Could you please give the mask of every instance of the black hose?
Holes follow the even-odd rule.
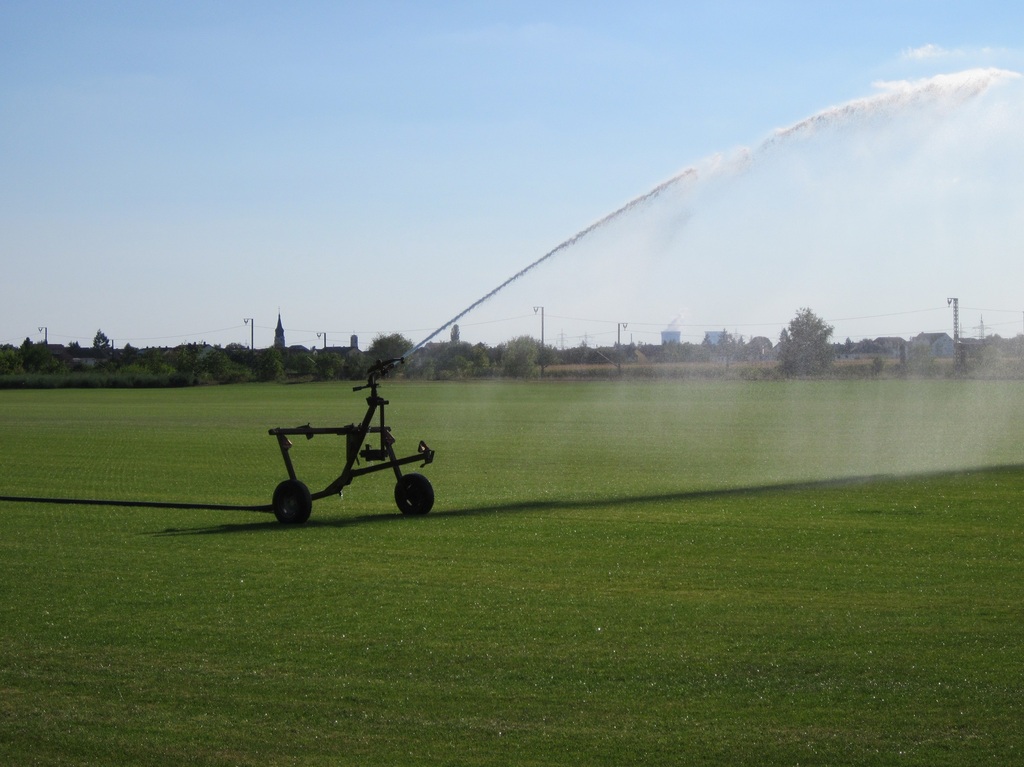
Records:
[[[148,508],[204,510],[231,511],[274,512],[272,505],[240,505],[170,502],[86,499],[31,497],[19,496],[0,496],[0,501],[23,503],[39,503],[63,505],[81,505]]]

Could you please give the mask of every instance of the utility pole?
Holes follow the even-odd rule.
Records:
[[[954,347],[954,365],[957,372],[961,371],[962,361],[962,354],[961,349],[958,298],[947,298],[947,306],[952,306],[953,313],[954,331],[953,339]]]
[[[41,326],[37,329],[44,334],[44,345],[48,345],[48,326]]]
[[[324,341],[323,347],[326,351],[327,345],[327,334],[325,330],[324,332],[320,332],[316,333],[318,340],[322,334]]]
[[[618,322],[617,327],[617,370],[618,374],[621,375],[622,354],[621,341],[621,331],[627,328],[627,323]]]
[[[245,324],[250,326],[251,335],[250,348],[252,351],[254,348],[254,322],[253,318],[244,318],[243,321]]]
[[[540,313],[541,321],[541,332],[540,357],[540,377],[543,378],[544,372],[544,347],[545,343],[544,328],[544,306],[534,306],[533,309],[535,314]]]

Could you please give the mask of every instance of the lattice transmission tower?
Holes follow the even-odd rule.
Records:
[[[947,305],[952,306],[954,330],[953,334],[954,354],[954,365],[957,372],[961,371],[962,365],[962,353],[959,315],[958,298],[954,297],[947,299]]]

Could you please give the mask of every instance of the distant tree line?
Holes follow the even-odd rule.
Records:
[[[409,356],[395,375],[420,380],[461,380],[479,378],[499,378],[720,377],[764,379],[795,377],[859,377],[885,375],[986,375],[1024,378],[1024,337],[1008,340],[995,337],[973,349],[970,355],[943,364],[921,349],[912,349],[896,361],[878,356],[865,362],[836,364],[837,353],[849,352],[853,342],[838,344],[832,341],[833,328],[805,307],[790,322],[775,345],[764,338],[745,339],[723,331],[708,335],[702,343],[637,344],[559,349],[541,344],[531,336],[520,336],[493,347],[461,341],[457,324],[451,331],[450,341],[429,344],[409,355],[414,342],[399,333],[378,335],[367,350],[339,349],[270,348],[254,350],[237,343],[221,347],[194,343],[170,348],[114,348],[103,330],[97,331],[91,348],[72,343],[66,347],[25,340],[20,346],[0,345],[0,388],[79,387],[163,387],[267,381],[300,381],[361,380],[375,360]]]

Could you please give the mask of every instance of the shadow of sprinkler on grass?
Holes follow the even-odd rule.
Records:
[[[252,532],[287,535],[304,535],[303,530],[322,528],[340,528],[379,523],[430,524],[430,519],[440,517],[453,518],[547,511],[605,508],[672,502],[681,503],[720,498],[768,495],[783,492],[861,487],[874,484],[905,482],[922,479],[964,477],[981,474],[1005,472],[1024,472],[1024,464],[1007,464],[965,469],[916,473],[907,475],[877,474],[822,480],[756,485],[744,487],[613,497],[561,499],[529,499],[456,509],[435,511],[428,517],[397,516],[391,513],[371,514],[339,519],[322,519],[312,520],[301,528],[278,525],[273,518],[266,521],[222,524],[210,527],[194,528],[170,528],[148,534],[156,537],[232,534]]]

